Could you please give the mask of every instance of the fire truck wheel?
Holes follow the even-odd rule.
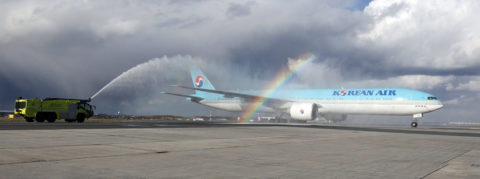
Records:
[[[36,121],[40,123],[43,123],[45,120],[45,115],[42,113],[38,113],[36,116]]]
[[[81,114],[80,113],[77,117],[77,122],[79,123],[83,123],[85,120],[85,115]]]
[[[47,116],[47,121],[50,123],[54,123],[56,120],[56,114],[52,113],[49,113]]]
[[[34,118],[30,117],[27,117],[25,118],[26,122],[34,122]]]

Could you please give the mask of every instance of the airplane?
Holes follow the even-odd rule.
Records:
[[[246,110],[252,105],[257,105],[261,104],[257,112],[269,112],[274,113],[289,114],[291,119],[296,120],[315,120],[319,114],[337,114],[341,115],[354,114],[385,115],[392,115],[405,116],[410,115],[414,118],[411,123],[411,128],[416,128],[418,125],[417,121],[425,114],[439,109],[443,107],[442,102],[435,96],[422,91],[400,88],[369,88],[343,89],[296,89],[276,90],[267,96],[263,95],[265,91],[253,90],[216,90],[212,84],[199,68],[190,65],[190,71],[193,83],[193,87],[174,85],[176,87],[195,90],[195,94],[188,95],[169,92],[163,92],[163,93],[187,98],[187,100],[193,102],[218,109],[236,112],[241,112]]]

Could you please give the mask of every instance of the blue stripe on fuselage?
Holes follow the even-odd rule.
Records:
[[[427,98],[433,95],[420,91],[408,89],[396,88],[365,88],[363,89],[306,89],[298,90],[294,89],[290,90],[278,90],[274,92],[271,96],[266,96],[268,97],[293,101],[302,100],[417,100],[415,101],[423,100],[427,100]],[[224,98],[223,95],[211,93],[200,96],[206,100],[240,100],[240,98]],[[231,92],[259,96],[263,95],[263,91],[249,90],[239,90],[237,91],[228,91]]]

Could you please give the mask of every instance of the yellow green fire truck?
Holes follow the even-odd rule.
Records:
[[[27,122],[44,122],[46,121],[52,123],[59,119],[63,119],[67,122],[76,122],[81,123],[85,121],[85,119],[89,118],[94,115],[94,110],[95,106],[89,105],[90,99],[86,100],[76,99],[55,98],[35,99],[24,99],[20,97],[16,99],[14,115],[15,115],[24,117]]]

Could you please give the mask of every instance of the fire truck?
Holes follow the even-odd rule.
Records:
[[[58,120],[63,119],[67,122],[76,122],[81,123],[92,116],[93,116],[94,112],[95,106],[89,104],[91,99],[84,100],[80,99],[51,98],[39,99],[25,99],[20,97],[16,99],[14,115],[15,115],[24,117],[27,122],[46,122],[52,123]]]

